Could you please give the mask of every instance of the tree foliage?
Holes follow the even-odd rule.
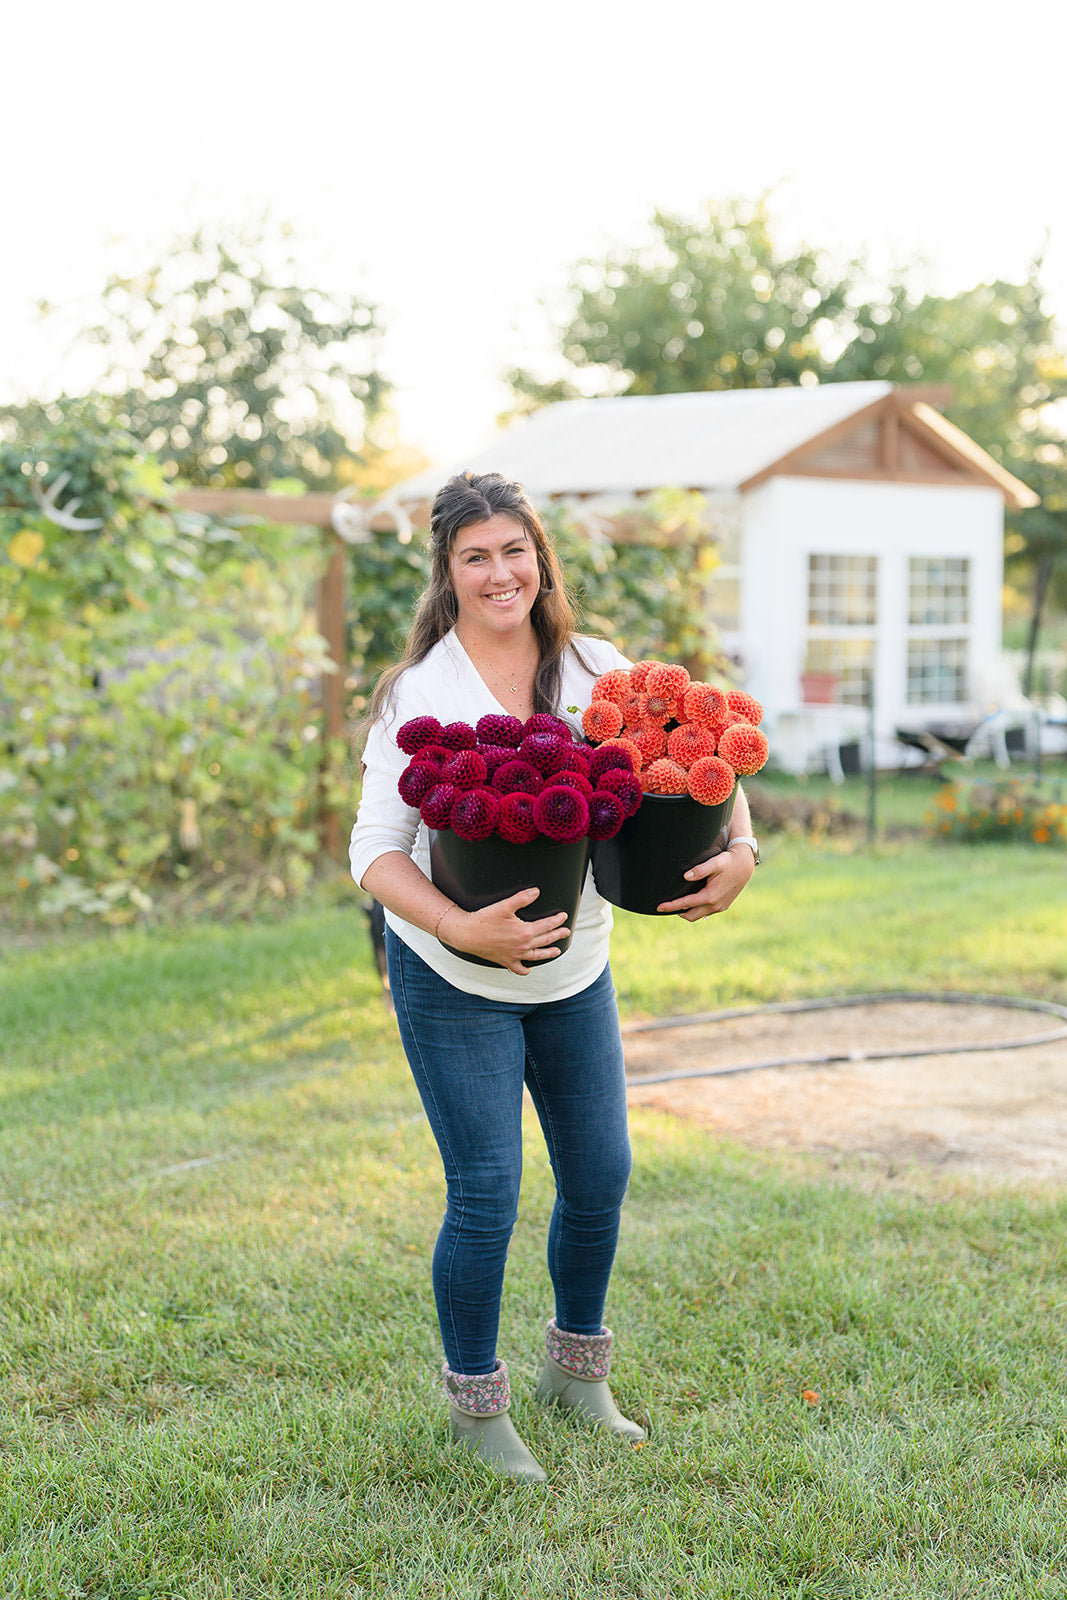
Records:
[[[231,908],[289,895],[308,880],[318,854],[317,821],[324,771],[320,678],[330,667],[306,602],[322,559],[316,530],[224,527],[170,507],[158,464],[145,458],[129,435],[80,407],[64,415],[51,434],[23,448],[9,442],[0,457],[0,742],[6,757],[0,776],[0,881],[4,893],[44,914],[128,922],[181,895]],[[66,471],[72,474],[62,496],[82,492],[78,514],[103,516],[102,528],[60,527],[40,510],[29,485],[52,483]],[[324,770],[340,775],[344,752],[331,750]]]
[[[573,369],[589,369],[598,391],[643,394],[772,386],[814,381],[829,376],[832,364],[824,352],[830,336],[848,322],[849,274],[834,271],[821,253],[804,248],[794,254],[781,251],[773,238],[765,200],[713,207],[699,220],[656,211],[651,244],[634,252],[615,252],[602,262],[584,262],[575,270],[569,290],[574,312],[558,334],[561,353]],[[527,372],[514,371],[509,380],[523,403],[565,398],[580,391],[572,381],[560,378],[546,385]]]
[[[281,238],[264,226],[254,230],[199,229],[174,245],[165,260],[131,276],[112,276],[104,287],[98,317],[85,336],[105,349],[109,360],[98,389],[112,398],[115,417],[162,463],[166,476],[213,487],[266,486],[274,480],[293,477],[313,487],[334,487],[342,460],[359,452],[367,430],[383,406],[388,386],[376,366],[375,338],[378,328],[375,309],[352,294],[328,293],[305,284],[283,231]]]

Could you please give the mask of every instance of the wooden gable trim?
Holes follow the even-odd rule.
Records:
[[[1028,487],[1005,470],[961,430],[950,423],[928,403],[928,398],[942,402],[951,397],[950,391],[923,389],[895,390],[820,433],[741,483],[743,493],[779,475],[892,482],[995,487],[1010,507],[1021,508],[1038,504],[1038,499]],[[866,465],[819,462],[829,452],[874,423],[878,429],[877,448]],[[901,462],[904,432],[944,465],[905,465]]]

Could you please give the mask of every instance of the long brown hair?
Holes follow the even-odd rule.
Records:
[[[529,615],[541,652],[532,695],[536,711],[557,712],[561,695],[564,653],[574,646],[575,612],[555,550],[539,516],[521,485],[496,473],[476,474],[469,470],[452,477],[436,494],[431,510],[430,539],[431,570],[429,583],[417,604],[414,619],[400,660],[381,674],[357,733],[365,732],[392,702],[397,681],[406,669],[421,662],[457,621],[458,609],[449,569],[455,539],[462,529],[503,513],[522,527],[534,543],[541,585]]]

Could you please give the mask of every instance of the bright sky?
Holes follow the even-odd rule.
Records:
[[[952,291],[995,276],[1019,278],[1047,238],[1045,280],[1058,315],[1067,325],[1067,207],[1061,96],[1054,91],[1067,43],[1067,7],[1059,0],[1018,0],[1010,7],[941,0],[896,0],[892,6],[684,0],[653,8],[593,0],[546,0],[521,8],[494,0],[287,3],[184,0],[182,6],[121,0],[90,8],[61,0],[44,10],[19,7],[5,22],[5,117],[10,141],[0,258],[0,399],[75,382],[65,351],[33,324],[34,301],[90,302],[109,271],[155,261],[173,233],[204,219],[266,210],[296,225],[301,252],[324,287],[345,285],[380,304],[387,326],[381,365],[395,386],[401,438],[448,464],[485,438],[509,398],[499,374],[512,363],[545,365],[552,332],[540,302],[557,301],[575,260],[640,240],[653,207],[695,215],[710,200],[771,189],[783,243],[804,239],[844,257],[863,252],[881,275],[921,263],[927,284]]]

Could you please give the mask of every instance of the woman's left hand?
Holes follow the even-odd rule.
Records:
[[[698,921],[726,910],[743,890],[755,872],[755,859],[748,844],[739,844],[736,849],[725,848],[687,872],[686,877],[694,882],[696,892],[658,906],[657,911],[662,914],[675,913],[689,921]]]

